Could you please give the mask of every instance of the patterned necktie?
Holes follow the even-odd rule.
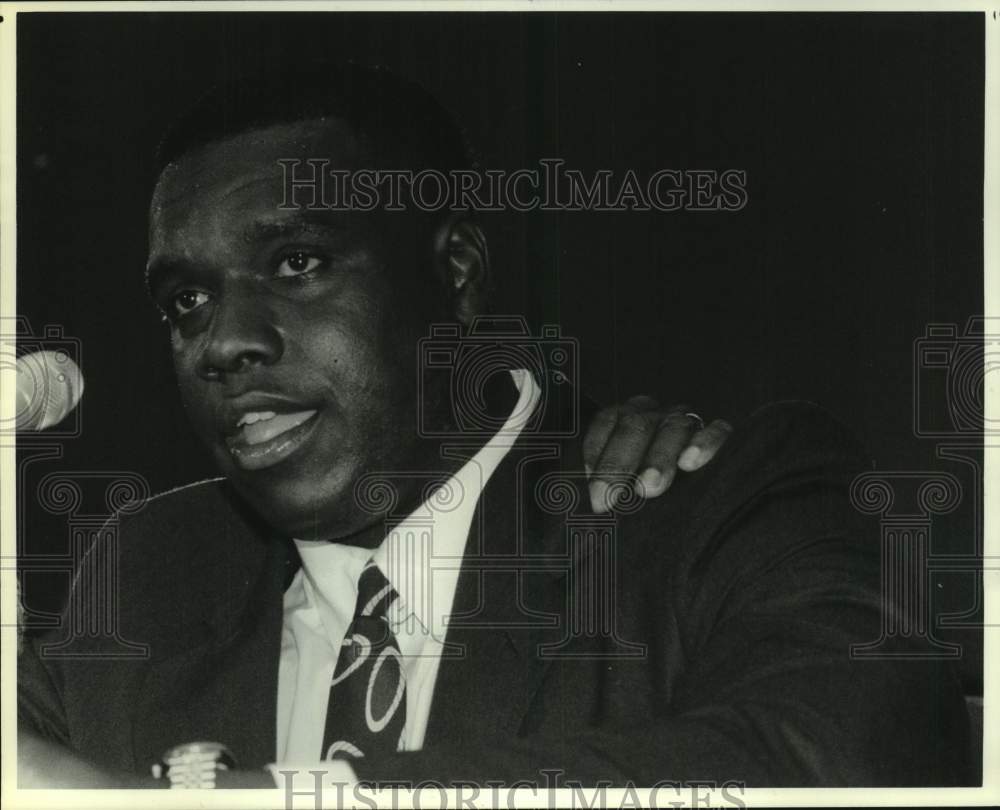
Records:
[[[374,562],[369,560],[360,577],[356,611],[339,655],[331,686],[321,754],[322,759],[365,757],[372,759],[395,753],[406,720],[405,685],[399,648],[386,613],[399,596]]]

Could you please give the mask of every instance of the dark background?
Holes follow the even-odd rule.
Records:
[[[855,429],[881,470],[951,471],[966,489],[961,507],[933,524],[934,553],[971,554],[979,524],[968,466],[936,458],[936,440],[915,437],[913,350],[929,323],[958,324],[982,312],[983,14],[653,14],[641,13],[47,14],[18,14],[18,311],[37,330],[54,323],[79,342],[87,385],[77,438],[33,437],[22,445],[20,538],[28,556],[67,554],[68,518],[47,514],[34,494],[42,476],[55,471],[136,471],[158,492],[214,472],[186,426],[172,376],[167,335],[143,289],[147,203],[152,181],[152,152],[165,127],[213,82],[231,75],[313,60],[322,53],[385,65],[424,84],[462,120],[484,168],[536,168],[539,158],[560,157],[570,167],[647,175],[660,168],[745,169],[749,204],[737,213],[502,213],[485,219],[501,290],[500,311],[524,312],[534,324],[555,323],[580,343],[582,387],[607,403],[642,391],[693,403],[701,413],[737,420],[765,401],[799,397],[820,402]],[[67,574],[32,572],[26,563],[25,598],[30,609],[54,610],[66,590]],[[937,575],[939,605],[960,611],[976,599],[971,574]],[[974,630],[947,630],[938,635],[963,643],[969,689],[981,688],[981,641]],[[935,378],[921,406],[944,415],[946,373]],[[61,458],[32,456],[47,442]]]

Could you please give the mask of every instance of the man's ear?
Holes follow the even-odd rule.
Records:
[[[446,288],[453,314],[462,324],[469,325],[475,316],[485,313],[491,285],[490,263],[485,235],[479,226],[465,214],[458,212],[452,214],[436,231],[434,250],[438,272]]]

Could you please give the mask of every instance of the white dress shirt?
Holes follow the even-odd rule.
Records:
[[[434,491],[416,511],[392,529],[376,550],[323,541],[295,541],[303,564],[284,595],[282,640],[278,679],[276,752],[278,763],[319,761],[332,677],[343,641],[354,615],[359,576],[366,561],[372,557],[399,595],[390,618],[400,649],[406,686],[406,720],[398,750],[419,750],[423,744],[444,640],[467,537],[481,491],[536,409],[540,392],[529,371],[517,370],[511,372],[519,391],[518,402],[504,426],[446,483]]]

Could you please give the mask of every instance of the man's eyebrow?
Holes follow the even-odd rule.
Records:
[[[349,228],[349,222],[330,222],[329,214],[310,217],[307,213],[295,217],[272,221],[263,220],[250,223],[244,230],[242,234],[243,240],[248,243],[263,242],[285,237],[294,236],[305,233],[315,233],[321,235],[343,235]]]
[[[260,244],[279,239],[309,233],[325,236],[342,236],[352,229],[352,223],[345,218],[343,221],[331,222],[328,214],[317,212],[311,216],[307,213],[277,220],[260,220],[251,222],[243,228],[240,236],[246,244]],[[192,263],[185,259],[164,258],[153,259],[146,267],[145,278],[147,290],[152,294],[168,277],[193,275],[197,272]]]
[[[154,296],[158,287],[164,283],[167,278],[174,276],[182,276],[193,273],[193,269],[190,263],[183,259],[178,260],[163,258],[155,259],[146,266],[145,273],[145,282],[148,293]]]

